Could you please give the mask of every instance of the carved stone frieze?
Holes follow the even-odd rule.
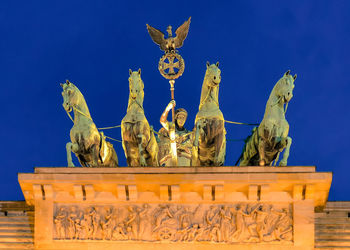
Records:
[[[171,204],[143,204],[121,205],[87,205],[55,204],[53,221],[55,228],[53,238],[57,240],[96,240],[119,241],[140,241],[197,242],[206,241],[218,243],[251,243],[272,242],[287,243],[293,241],[293,226],[292,209],[290,203],[285,205],[258,203],[236,203],[238,204],[212,205],[207,204],[195,205]]]

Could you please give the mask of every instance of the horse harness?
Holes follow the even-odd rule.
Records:
[[[213,91],[214,87],[209,87],[208,86],[209,90],[205,98],[204,99],[200,104],[200,106],[204,105],[202,104],[206,102],[208,98],[212,99],[217,106],[219,107],[219,104],[217,100],[215,100],[214,96],[213,98],[211,94]]]
[[[75,109],[76,111],[90,120],[93,121],[91,117],[87,115],[76,107],[74,104],[74,106],[72,105],[73,112]],[[74,121],[71,115],[70,116],[70,112],[69,112],[66,110],[65,110],[67,114],[73,123],[74,123]]]

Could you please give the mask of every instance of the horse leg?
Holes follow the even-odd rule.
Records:
[[[255,157],[258,153],[257,147],[258,145],[258,141],[255,141],[253,137],[253,136],[247,140],[244,147],[243,151],[241,154],[240,158],[237,162],[237,164],[239,160],[239,166],[250,166],[254,165],[254,159]]]
[[[226,138],[224,138],[221,144],[221,146],[219,150],[219,153],[217,159],[218,165],[216,166],[223,166],[225,161],[226,153]]]
[[[95,145],[92,145],[91,149],[92,157],[92,167],[97,167],[99,164],[98,159],[99,161],[99,146],[97,144],[93,144]]]
[[[218,134],[215,139],[215,153],[214,166],[221,166],[224,164],[226,149],[226,147],[224,131],[223,131],[219,133]]]
[[[193,144],[193,146],[198,147],[199,141],[199,136],[200,124],[196,124],[195,132],[195,136]]]
[[[292,144],[292,140],[291,137],[287,137],[287,144],[284,152],[283,157],[279,164],[279,166],[287,166],[287,161],[289,156],[291,144]]]
[[[125,136],[126,132],[124,126],[126,125],[122,126],[122,132],[121,130],[122,140],[122,146],[126,160],[127,160],[127,165],[130,166],[129,157],[129,149],[128,145],[129,143],[125,138]]]
[[[134,161],[133,158],[134,155],[132,153],[132,146],[131,146],[129,141],[127,141],[123,140],[122,145],[124,150],[125,156],[127,162],[127,166],[131,167],[139,165],[134,163],[136,162]]]
[[[274,161],[271,161],[270,165],[271,167],[273,162],[273,166],[277,166],[276,165],[279,159],[280,153],[281,152],[278,152],[276,157]]]
[[[196,124],[195,131],[195,135],[192,150],[191,162],[191,166],[199,166],[198,150],[199,138],[199,132],[200,128],[199,124]]]
[[[71,153],[72,155],[72,151],[73,143],[69,142],[66,145],[67,159],[68,167],[75,167],[75,165],[73,163]]]
[[[122,146],[124,150],[125,156],[127,162],[127,166],[131,167],[129,166],[131,166],[131,161],[130,157],[131,158],[129,154],[129,144],[128,146],[129,142],[124,140],[122,142]]]
[[[149,152],[151,161],[149,165],[154,166],[159,166],[158,156],[158,152],[159,150],[157,142],[153,132],[153,130],[152,129],[150,136],[150,140],[147,146],[147,152]]]
[[[112,155],[111,158],[110,163],[108,165],[112,167],[117,167],[119,166],[118,157],[116,152],[113,146],[114,145],[111,145],[109,150]]]
[[[146,146],[147,143],[146,138],[144,135],[140,134],[136,137],[138,137],[139,141],[138,145],[140,165],[144,167],[145,166],[147,166],[147,163],[144,156],[144,153]]]
[[[79,149],[79,147],[77,143],[74,143],[70,142],[66,144],[67,157],[68,167],[73,167],[75,166],[72,161],[72,157],[71,154],[72,152],[76,154],[78,153]]]
[[[259,138],[258,148],[259,154],[259,166],[265,166],[266,162],[265,157],[265,153],[266,143],[264,139],[263,138]]]

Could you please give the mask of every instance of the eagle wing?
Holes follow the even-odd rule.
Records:
[[[158,44],[159,45],[161,49],[165,51],[165,41],[164,34],[160,31],[158,29],[154,28],[151,26],[147,24],[146,24],[148,32],[150,35],[154,43]]]
[[[174,38],[175,42],[175,47],[178,48],[182,47],[183,46],[183,42],[187,36],[188,33],[191,20],[191,17],[189,17],[189,19],[182,24],[176,31],[176,37]]]

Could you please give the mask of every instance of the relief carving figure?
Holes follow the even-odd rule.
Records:
[[[67,218],[68,220],[68,238],[72,239],[76,239],[77,238],[76,229],[76,219],[78,218],[78,214],[77,209],[75,206],[72,206],[69,213]]]
[[[149,213],[149,210],[150,208],[148,204],[143,204],[142,210],[140,207],[139,210],[139,221],[140,219],[139,226],[139,239],[143,240],[147,240],[150,239],[151,235],[150,233],[151,229],[151,221]]]
[[[84,220],[84,223],[83,223],[85,230],[86,234],[86,238],[89,239],[93,239],[93,230],[94,232],[92,217],[89,213],[88,209],[84,214],[83,216]]]
[[[155,214],[156,218],[155,222],[155,226],[153,230],[156,239],[161,240],[170,240],[174,239],[176,233],[178,228],[179,228],[179,221],[177,217],[174,217],[174,215],[170,210],[170,206],[168,205],[160,205],[159,208],[159,212],[158,210]]]
[[[231,229],[231,225],[232,215],[230,209],[229,210],[228,206],[222,206],[219,213],[220,215],[220,228],[222,239],[223,241],[227,242],[229,239]]]
[[[131,239],[138,239],[139,221],[139,215],[137,211],[136,210],[137,208],[132,207],[134,206],[129,206],[128,209],[129,214],[128,215],[127,220],[125,223],[125,224],[127,227],[128,235],[131,236]]]
[[[235,217],[235,221],[234,223],[235,227],[235,231],[231,234],[231,238],[230,241],[233,242],[241,242],[243,237],[242,237],[245,232],[247,229],[246,223],[244,218],[250,215],[244,211],[244,207],[245,208],[242,204],[240,204],[235,208],[237,209],[232,208],[231,210],[233,211],[233,216]]]
[[[191,164],[192,144],[193,146],[192,137],[192,133],[185,128],[184,125],[186,121],[188,115],[186,109],[180,108],[175,111],[175,136],[177,152],[177,158],[178,166],[190,166]],[[168,114],[171,109],[176,106],[175,100],[169,102],[160,119],[160,123],[164,126],[159,131],[159,162],[161,166],[173,166],[172,161],[170,141],[169,132],[173,124],[167,120]]]
[[[54,222],[56,230],[58,240],[59,239],[65,239],[66,237],[66,232],[65,227],[66,229],[66,223],[67,215],[65,209],[65,207],[61,207],[58,212],[56,216],[54,218]]]
[[[124,230],[125,225],[123,223],[119,223],[113,231],[112,240],[126,240],[128,238]]]
[[[191,229],[191,226],[186,222],[184,222],[180,228],[180,229],[177,230],[175,234],[175,237],[177,241],[188,241],[188,235]],[[174,238],[170,237],[169,237],[170,240]]]
[[[292,139],[288,136],[289,130],[289,124],[285,118],[285,114],[289,103],[293,96],[294,82],[296,78],[296,75],[292,76],[288,70],[274,87],[267,102],[264,117],[258,128],[253,129],[252,135],[247,138],[242,154],[239,160],[240,162],[239,166],[270,166],[273,162],[277,163],[280,152],[284,151],[283,157],[279,164],[281,166],[286,166],[292,141]]]
[[[198,225],[197,234],[195,236],[194,241],[203,241],[205,240],[205,236],[204,235],[206,231],[206,228],[203,223],[201,223]]]
[[[129,78],[129,98],[127,112],[126,116],[122,119],[121,128],[122,143],[128,166],[158,166],[158,145],[153,132],[145,116],[143,107],[144,93],[144,84],[141,78],[141,70],[133,72],[129,70],[130,77]]]
[[[80,222],[81,230],[81,234],[79,238],[82,239],[89,239],[91,236],[92,231],[91,228],[92,226],[90,216],[86,213],[84,213],[83,217]]]
[[[276,224],[275,228],[274,233],[276,239],[282,241],[291,241],[293,236],[292,234],[293,230],[292,223],[292,219],[288,210],[289,209],[283,208],[281,213],[276,212],[280,217]]]
[[[101,222],[102,234],[102,238],[103,240],[107,239],[111,239],[112,237],[112,232],[115,226],[115,221],[113,217],[113,211],[111,207],[110,207],[106,209],[106,214],[104,219],[105,220]]]
[[[61,82],[63,101],[63,106],[68,115],[72,120],[75,123],[70,131],[70,137],[71,141],[66,144],[68,167],[74,167],[71,154],[73,152],[77,157],[80,163],[84,167],[114,167],[118,166],[118,158],[112,144],[106,141],[104,135],[98,131],[92,119],[86,102],[80,90],[72,83],[67,80],[63,85]],[[74,111],[74,121],[71,117],[70,112]]]
[[[216,224],[218,221],[218,214],[219,212],[217,211],[217,207],[213,205],[212,204],[206,214],[205,218],[206,222],[209,226]]]
[[[226,152],[226,134],[224,117],[219,107],[218,97],[219,93],[219,85],[221,81],[221,71],[218,67],[219,63],[210,65],[207,61],[207,68],[203,82],[199,108],[199,110],[195,118],[194,139],[192,155],[192,166],[221,166],[224,164]]]
[[[76,220],[75,218],[75,239],[81,239],[85,238],[84,233],[82,229],[83,229],[83,226],[81,225],[81,221],[78,217]]]
[[[74,205],[57,207],[53,218],[55,230],[54,239],[61,240],[93,240],[116,241],[149,241],[190,242],[209,241],[217,243],[265,243],[270,242],[291,243],[293,239],[293,220],[290,205],[276,207],[269,204],[259,203],[240,203],[238,204],[212,205],[197,205],[164,204],[154,205],[147,204],[139,205],[123,205],[116,207],[91,206],[83,208],[79,208]]]
[[[191,227],[188,233],[187,241],[194,241],[196,238],[199,232],[199,225],[197,224],[193,224],[192,229]]]
[[[192,217],[193,219],[196,213],[196,212],[200,206],[200,205],[196,207],[194,211],[191,212],[189,207],[185,207],[183,208],[183,212],[180,216],[179,218],[180,226],[182,227],[186,227],[183,225],[192,225]]]
[[[266,227],[267,229],[264,236],[264,240],[265,242],[278,240],[277,239],[275,235],[275,230],[278,222],[279,224],[280,220],[280,216],[283,215],[283,208],[281,212],[277,211],[272,207],[274,206],[266,205],[266,207],[265,211],[268,213],[266,219]]]
[[[215,242],[221,242],[221,236],[220,225],[218,224],[214,224],[210,231],[210,241]]]
[[[265,233],[267,230],[267,217],[268,215],[267,206],[261,205],[262,206],[258,206],[258,208],[254,211],[256,214],[256,231],[258,235],[260,242],[264,240]]]
[[[130,226],[126,226],[126,230],[127,234],[126,232],[127,238],[130,242],[131,240],[135,239],[134,236],[133,232],[132,231],[132,227]]]
[[[95,239],[96,239],[98,230],[100,226],[101,219],[101,215],[98,213],[94,207],[92,207],[92,208],[89,214],[90,214],[92,221],[93,230],[92,233],[92,238]]]
[[[158,215],[156,217],[155,228],[153,229],[154,231],[158,229],[162,224],[164,222],[172,218],[173,218],[173,216],[169,209],[169,205],[160,205],[160,211]]]

